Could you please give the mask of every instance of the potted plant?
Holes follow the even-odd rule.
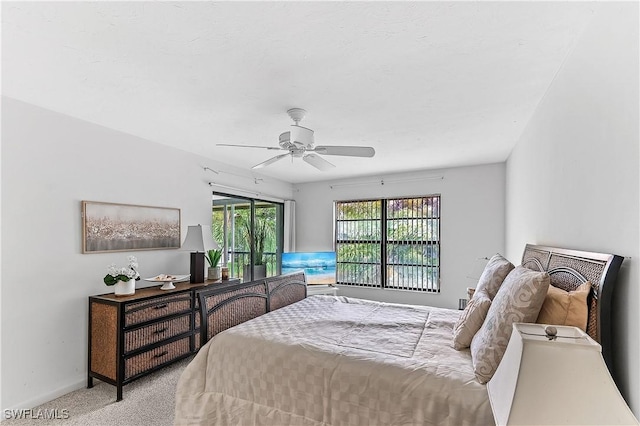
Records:
[[[213,280],[219,280],[221,276],[221,269],[218,265],[222,255],[222,249],[210,249],[205,253],[205,257],[209,265],[208,270],[208,279]]]
[[[129,255],[127,259],[129,263],[126,267],[117,268],[115,264],[109,265],[106,275],[103,280],[107,286],[114,286],[114,294],[117,296],[131,295],[135,293],[135,281],[140,279],[140,275],[138,272],[138,267],[137,258]]]
[[[257,209],[255,216],[255,228],[253,234],[251,231],[250,221],[246,218],[241,216],[236,216],[243,227],[243,231],[247,247],[254,250],[254,260],[253,265],[254,275],[253,279],[257,279],[266,277],[266,266],[264,258],[265,246],[268,240],[274,237],[275,213],[272,209]],[[249,281],[251,274],[251,263],[244,266],[243,274],[245,281]]]

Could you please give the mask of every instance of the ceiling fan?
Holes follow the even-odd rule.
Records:
[[[322,171],[328,170],[336,166],[318,155],[328,155],[362,157],[372,157],[376,154],[373,147],[353,146],[329,146],[325,145],[317,146],[314,145],[314,131],[310,129],[300,126],[299,122],[304,118],[306,111],[300,108],[293,108],[286,111],[295,124],[291,126],[291,130],[280,134],[278,147],[270,147],[250,145],[220,144],[216,144],[219,146],[253,148],[260,148],[270,150],[279,150],[288,151],[287,153],[278,155],[256,165],[251,169],[258,169],[272,164],[287,157],[296,158],[302,158],[304,161]]]

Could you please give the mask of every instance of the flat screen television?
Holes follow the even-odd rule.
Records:
[[[305,272],[307,284],[311,285],[320,284],[335,284],[336,280],[336,252],[286,252],[282,254],[282,273],[285,274],[302,270]]]

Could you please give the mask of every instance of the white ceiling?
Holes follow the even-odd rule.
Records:
[[[277,146],[278,136],[292,124],[285,110],[295,106],[309,111],[301,124],[315,130],[316,145],[368,145],[376,148],[375,158],[324,157],[338,167],[324,173],[301,161],[281,161],[259,171],[263,175],[296,183],[363,175],[504,161],[592,14],[593,4],[572,2],[471,2],[24,2],[2,2],[2,94],[246,169],[281,152],[258,149],[216,147],[216,143]]]

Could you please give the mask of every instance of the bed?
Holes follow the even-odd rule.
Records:
[[[177,388],[175,425],[234,425],[263,424],[268,425],[447,425],[484,425],[494,423],[485,385],[479,380],[470,349],[456,350],[452,344],[452,333],[461,316],[461,311],[441,308],[375,302],[338,296],[312,296],[305,299],[305,284],[298,278],[289,277],[282,282],[255,284],[237,292],[230,298],[236,306],[201,293],[200,302],[203,347],[182,374]],[[611,366],[611,329],[610,314],[613,289],[622,258],[618,256],[532,245],[526,245],[520,267],[547,274],[552,286],[571,292],[588,280],[593,286],[588,299],[588,333],[601,344],[605,361]],[[237,312],[246,312],[256,316],[248,321]],[[237,317],[232,322],[220,318],[229,315]],[[219,324],[235,325],[227,329]]]

